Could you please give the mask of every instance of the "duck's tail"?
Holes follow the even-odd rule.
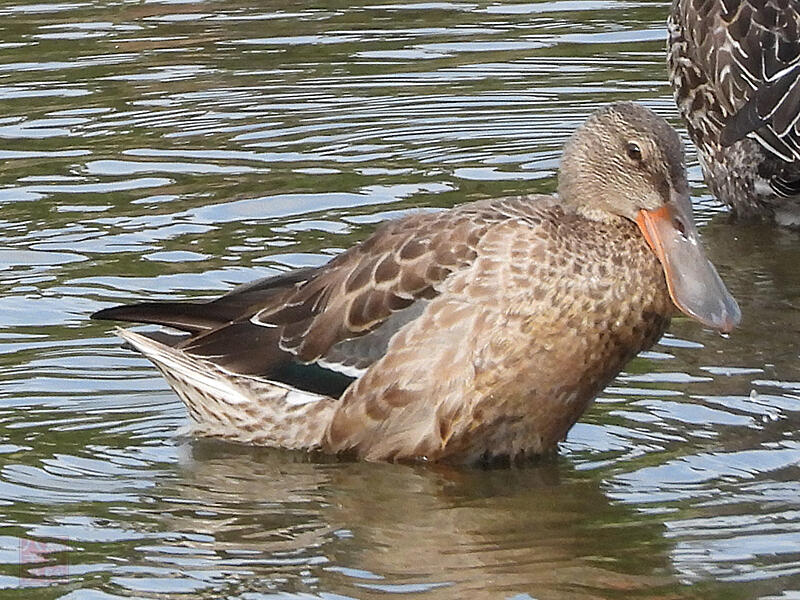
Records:
[[[314,449],[319,447],[326,428],[332,417],[337,402],[329,397],[296,390],[283,384],[252,376],[239,375],[225,370],[207,360],[193,356],[146,336],[118,327],[116,333],[140,352],[156,366],[187,407],[192,421],[191,434],[222,438],[243,443],[297,449]]]

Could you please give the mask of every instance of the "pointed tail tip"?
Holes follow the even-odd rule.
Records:
[[[95,320],[110,320],[145,323],[150,322],[155,315],[154,308],[160,308],[156,303],[139,303],[137,304],[131,304],[117,305],[102,309],[95,312],[90,315],[90,319]]]
[[[115,317],[115,313],[119,309],[123,307],[120,306],[115,306],[102,309],[91,314],[89,318],[93,320],[120,320]]]
[[[144,323],[169,324],[165,317],[170,316],[176,306],[179,308],[185,308],[185,305],[176,305],[172,303],[148,302],[142,302],[138,303],[118,305],[102,309],[91,314],[90,318],[94,320],[111,320]]]

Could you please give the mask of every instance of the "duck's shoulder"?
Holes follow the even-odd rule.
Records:
[[[490,210],[497,215],[497,222],[506,225],[516,225],[531,232],[534,236],[571,242],[576,239],[587,245],[605,246],[609,243],[638,238],[636,225],[631,221],[622,217],[613,215],[604,210],[591,211],[585,208],[579,208],[563,202],[557,196],[543,195],[522,195],[500,198],[489,202]]]
[[[509,196],[479,201],[459,206],[453,209],[454,212],[463,214],[476,221],[483,222],[491,226],[500,225],[507,227],[515,226],[533,231],[551,229],[564,222],[578,217],[576,211],[569,206],[563,204],[557,196],[540,194],[529,194]]]
[[[483,242],[489,232],[499,236],[504,232],[525,231],[535,235],[539,232],[545,235],[559,227],[564,222],[575,218],[574,211],[562,205],[555,196],[543,195],[518,195],[482,200],[461,204],[446,210],[413,212],[399,219],[384,222],[366,239],[338,256],[324,267],[318,278],[332,277],[334,272],[372,271],[382,279],[381,273],[389,269],[379,267],[397,263],[400,272],[418,262],[430,263],[431,270],[445,276],[439,269],[444,267],[450,271],[467,265],[477,257]],[[373,268],[376,260],[380,263],[378,270]]]
[[[381,227],[389,229],[419,229],[421,233],[428,229],[445,229],[466,220],[476,226],[512,221],[524,222],[536,226],[540,221],[557,219],[561,215],[573,211],[568,207],[563,205],[557,196],[542,194],[520,194],[480,200],[459,204],[449,209],[432,212],[428,211],[412,213],[400,219],[385,222]]]

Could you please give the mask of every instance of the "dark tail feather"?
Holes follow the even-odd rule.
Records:
[[[122,305],[101,310],[91,315],[91,319],[104,320],[112,320],[163,325],[175,328],[195,334],[210,330],[218,327],[226,322],[219,319],[223,316],[210,308],[208,303],[168,302],[147,302],[131,305]]]
[[[240,286],[213,301],[195,302],[147,302],[130,305],[124,305],[101,310],[93,314],[90,318],[102,320],[112,320],[163,325],[196,334],[213,330],[238,320],[250,317],[273,301],[281,294],[308,280],[316,272],[315,268],[305,268],[291,272],[265,278]]]

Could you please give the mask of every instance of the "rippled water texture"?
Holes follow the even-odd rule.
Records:
[[[525,468],[490,471],[309,461],[302,455],[179,438],[186,410],[150,365],[119,345],[108,324],[88,321],[90,312],[114,303],[148,299],[205,297],[261,275],[321,262],[370,233],[379,221],[411,210],[524,191],[552,192],[561,143],[594,107],[616,99],[640,100],[679,125],[665,79],[664,42],[668,3],[615,1],[354,3],[97,0],[44,4],[7,0],[0,7],[0,437],[0,597],[29,599],[204,598],[266,599],[429,598],[587,599],[592,598],[800,598],[800,363],[798,359],[800,286],[798,234],[750,225],[731,225],[702,186],[693,153],[689,156],[698,214],[711,256],[744,309],[743,327],[726,340],[681,317],[658,346],[633,361],[572,431],[559,456]]]

